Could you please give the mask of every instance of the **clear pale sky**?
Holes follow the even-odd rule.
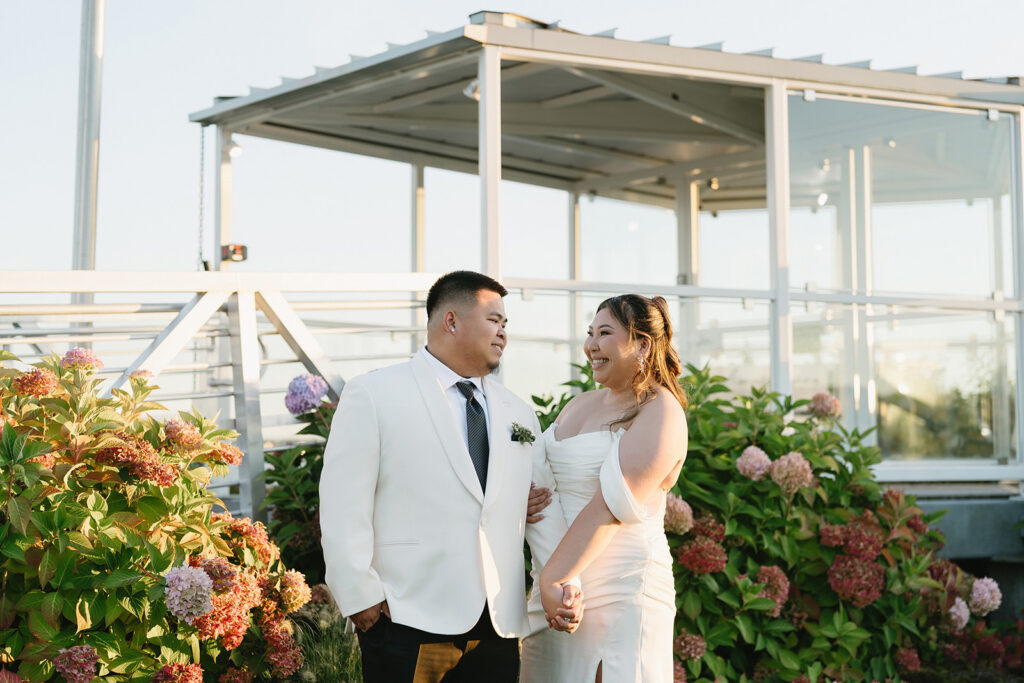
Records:
[[[873,58],[880,69],[919,64],[923,74],[963,70],[969,78],[1024,73],[1024,4],[1013,0],[941,0],[828,2],[820,0],[572,2],[528,1],[486,6],[462,1],[353,3],[324,0],[179,0],[161,3],[135,0],[107,0],[99,191],[97,267],[113,269],[195,269],[198,233],[199,132],[187,114],[208,107],[216,95],[246,94],[248,86],[274,86],[281,76],[298,77],[311,73],[314,65],[335,66],[347,61],[349,53],[368,55],[385,50],[385,42],[404,43],[420,39],[426,29],[444,31],[465,23],[470,13],[482,9],[516,12],[587,34],[617,26],[620,38],[643,39],[672,34],[673,45],[697,45],[725,40],[726,50],[745,51],[774,47],[782,58],[824,53],[826,62],[837,63]],[[69,0],[4,0],[0,5],[0,63],[4,72],[0,128],[0,269],[65,269],[71,261],[80,4]],[[246,154],[236,162],[235,238],[252,246],[251,270],[406,269],[408,252],[383,252],[358,260],[344,246],[370,228],[407,235],[408,169],[403,165],[243,138]],[[432,225],[476,221],[475,182],[436,174],[430,184],[457,192],[427,194]],[[438,239],[428,246],[428,267],[443,268],[451,263]],[[564,203],[556,197],[539,203],[553,224],[564,223]],[[207,172],[207,258],[212,250],[212,181]],[[212,131],[206,133],[207,162],[212,156]],[[506,229],[525,218],[511,214]],[[476,248],[465,249],[466,258],[475,258]]]

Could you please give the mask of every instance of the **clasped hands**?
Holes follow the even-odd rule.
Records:
[[[541,601],[549,627],[554,630],[572,633],[580,626],[584,610],[583,594],[580,588],[571,584],[562,585],[542,582],[540,588]]]

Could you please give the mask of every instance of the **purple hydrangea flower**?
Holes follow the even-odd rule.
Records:
[[[213,581],[203,569],[184,566],[171,568],[165,575],[165,600],[168,610],[179,619],[191,625],[194,618],[208,613],[212,608],[212,601]]]
[[[328,385],[324,379],[314,374],[305,374],[296,377],[290,382],[285,400],[286,407],[291,414],[298,415],[312,411],[317,408],[328,391]]]
[[[961,631],[968,623],[970,615],[968,606],[962,598],[956,597],[954,604],[949,610],[950,617],[956,631]]]
[[[736,461],[736,467],[740,474],[752,480],[757,481],[764,479],[771,469],[772,462],[767,454],[760,448],[755,445],[750,445],[744,449],[741,455]]]

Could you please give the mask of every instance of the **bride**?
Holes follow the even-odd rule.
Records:
[[[534,587],[530,600],[531,624],[564,628],[575,633],[542,629],[523,640],[521,678],[524,683],[641,683],[671,683],[673,679],[672,644],[675,604],[672,563],[663,527],[666,492],[677,482],[687,449],[686,399],[679,386],[680,360],[671,345],[672,330],[665,298],[626,294],[602,301],[591,324],[584,347],[596,381],[605,388],[575,396],[543,436],[569,530],[543,570],[534,569]],[[580,625],[563,623],[556,613],[562,602],[562,585],[579,576],[587,603]]]

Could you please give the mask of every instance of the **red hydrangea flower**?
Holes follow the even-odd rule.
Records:
[[[875,562],[848,555],[837,555],[828,571],[828,579],[830,585],[842,600],[851,600],[856,607],[861,608],[871,604],[880,597],[885,584],[885,575],[884,568]]]
[[[279,618],[263,622],[261,626],[267,645],[265,658],[271,664],[274,675],[283,678],[290,676],[302,666],[304,660],[302,650],[295,642],[291,634],[285,627],[283,616]]]
[[[723,541],[725,537],[725,527],[720,523],[709,513],[704,513],[695,518],[691,531],[691,536],[702,536],[719,543]]]
[[[674,653],[681,659],[685,661],[697,661],[703,657],[707,648],[706,643],[702,637],[698,634],[690,634],[684,629],[674,641]]]
[[[201,639],[208,640],[219,638],[223,647],[228,650],[237,648],[241,643],[250,624],[249,613],[262,600],[257,578],[247,571],[240,571],[231,590],[221,593],[214,593],[212,600],[213,607],[210,612],[194,619],[193,626],[197,628]]]
[[[725,568],[727,561],[727,553],[721,544],[706,536],[698,536],[687,541],[678,547],[677,552],[678,563],[698,575],[702,575],[720,571]]]
[[[914,648],[908,647],[898,649],[894,657],[897,667],[905,671],[911,672],[920,670],[921,665],[918,653]]]
[[[152,683],[203,683],[202,672],[202,668],[197,664],[191,664],[171,663],[163,666],[152,678]]]
[[[231,444],[221,442],[217,444],[210,455],[211,459],[217,462],[228,465],[239,465],[242,461],[244,453],[239,448]]]
[[[779,616],[783,606],[788,598],[790,583],[782,569],[777,566],[760,566],[756,582],[765,585],[758,597],[764,597],[773,601],[777,604],[767,612],[768,616],[775,618]]]

